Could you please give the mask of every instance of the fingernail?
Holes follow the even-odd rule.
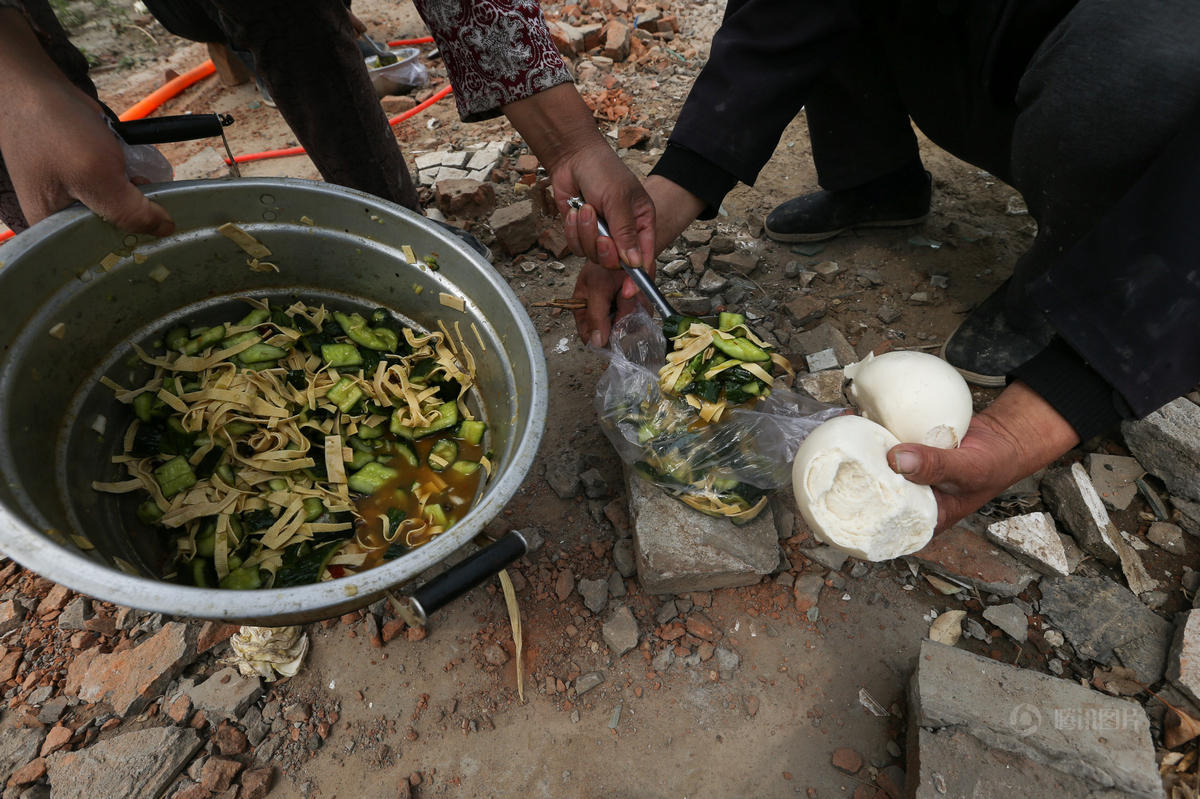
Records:
[[[601,259],[608,259],[613,253],[613,247],[607,238],[600,238],[597,242],[597,253]]]
[[[638,269],[642,267],[641,256],[640,251],[636,249],[628,249],[625,253],[624,257],[627,264]]]
[[[909,451],[900,451],[895,454],[894,459],[896,472],[902,475],[914,474],[920,469],[921,461],[920,457],[916,453]]]
[[[590,344],[592,347],[599,348],[602,346],[602,337],[599,331],[593,331],[590,338]]]

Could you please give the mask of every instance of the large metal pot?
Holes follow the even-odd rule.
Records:
[[[515,493],[530,466],[542,435],[547,404],[545,364],[539,340],[517,297],[489,264],[435,224],[404,209],[357,191],[301,179],[176,182],[147,192],[174,216],[178,233],[163,239],[123,234],[82,207],[58,213],[0,248],[0,549],[27,568],[78,591],[103,600],[170,614],[276,625],[321,619],[361,606],[439,562],[470,541]],[[247,294],[343,305],[387,306],[423,329],[436,329],[439,320],[458,327],[475,348],[479,394],[497,469],[469,514],[447,533],[401,558],[357,575],[310,586],[245,592],[194,588],[157,580],[164,542],[130,513],[132,503],[92,491],[90,482],[124,477],[111,462],[130,413],[96,382],[103,374],[128,385],[130,343],[151,341],[179,319],[230,319],[230,304]],[[214,229],[231,220],[270,247],[278,272],[251,270],[244,252]],[[440,269],[434,272],[406,262],[401,251],[407,243],[419,256],[438,252]],[[462,313],[441,303],[442,292],[463,298]],[[171,272],[161,283],[150,275],[162,265]],[[109,422],[102,436],[92,428],[101,415]]]

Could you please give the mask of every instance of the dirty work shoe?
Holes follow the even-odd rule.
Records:
[[[947,340],[941,351],[941,357],[957,370],[969,383],[985,387],[1003,387],[1006,383],[1006,377],[1017,367],[1034,357],[1050,343],[1055,331],[1040,315],[1019,327],[1008,318],[1005,311],[1005,297],[1010,284],[1006,281],[970,314]]]
[[[921,223],[928,215],[931,197],[931,178],[918,161],[910,165],[863,185],[854,188],[832,191],[823,190],[799,196],[781,204],[771,211],[764,224],[768,238],[781,242],[809,242],[827,240],[856,227],[897,227]]]
[[[433,222],[446,230],[458,238],[490,264],[493,262],[493,256],[491,250],[485,245],[475,236],[469,232],[461,228],[449,224],[440,220],[430,219]]]

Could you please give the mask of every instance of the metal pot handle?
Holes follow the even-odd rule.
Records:
[[[153,144],[184,141],[219,136],[222,140],[229,161],[231,174],[235,177],[240,177],[240,172],[223,129],[235,121],[230,114],[209,114],[193,114],[159,117],[111,123],[116,133],[129,145]]]
[[[491,578],[528,551],[528,543],[519,531],[513,530],[488,545],[415,590],[407,599],[407,608],[413,616],[408,621],[422,627],[426,624],[429,615]]]

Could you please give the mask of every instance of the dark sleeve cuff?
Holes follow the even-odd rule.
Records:
[[[710,219],[716,216],[724,197],[739,182],[735,176],[690,150],[677,144],[668,142],[664,153],[650,173],[667,178],[697,197],[705,203],[705,208],[697,219]]]
[[[1109,383],[1090,367],[1084,359],[1062,340],[1056,337],[1048,346],[1032,359],[1016,368],[1008,380],[1018,379],[1024,382],[1051,405],[1073,428],[1082,442],[1107,431],[1118,424],[1124,418],[1132,418],[1133,414],[1125,402]]]

